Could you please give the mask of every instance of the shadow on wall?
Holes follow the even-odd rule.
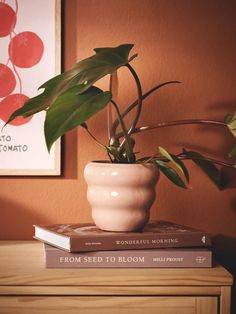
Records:
[[[218,141],[210,147],[205,145],[205,141],[203,144],[192,144],[188,141],[183,141],[178,144],[182,147],[185,147],[190,150],[199,151],[205,155],[213,158],[214,159],[226,160],[229,163],[235,163],[235,159],[228,159],[227,155],[231,150],[235,143],[235,138],[230,133],[228,129],[217,126],[198,125],[194,126],[200,139],[209,138],[209,142],[212,138]],[[214,119],[222,122],[227,113],[232,113],[235,109],[235,102],[228,102],[221,102],[214,104],[208,106],[217,113],[210,117],[209,116],[209,120]],[[222,170],[222,175],[226,184],[224,188],[227,189],[236,188],[236,180],[235,171],[229,168],[224,167]]]
[[[236,313],[236,238],[224,236],[225,235],[218,235],[213,238],[213,242],[214,254],[217,261],[221,263],[224,267],[230,271],[234,278],[234,282],[232,290],[232,309],[231,313]]]
[[[43,218],[38,213],[34,213],[31,209],[24,206],[20,205],[20,203],[13,202],[9,200],[4,199],[0,199],[0,214],[1,218],[0,239],[3,240],[12,240],[16,239],[19,240],[30,239],[33,234],[33,224],[40,223],[44,223]],[[8,234],[7,239],[4,230],[12,230]],[[22,233],[22,228],[24,230]]]

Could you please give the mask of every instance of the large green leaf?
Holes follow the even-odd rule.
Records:
[[[48,82],[48,86],[44,91],[43,93],[27,100],[24,105],[24,106],[16,110],[9,118],[6,124],[10,122],[19,116],[23,116],[25,118],[43,110],[46,110],[57,97],[65,88],[72,77],[72,73],[68,71],[55,77],[49,81]]]
[[[106,106],[110,101],[112,96],[110,92],[104,92],[98,88],[92,86],[88,90],[81,94],[78,94],[79,86],[75,86],[70,89],[61,95],[60,95],[47,112],[45,122],[45,129],[44,127],[46,141],[48,150],[49,150],[54,142],[61,136],[68,131],[79,125],[84,126],[84,122]]]
[[[207,160],[206,160],[204,156],[197,152],[191,151],[187,151],[185,150],[183,151],[187,158],[191,159],[211,180],[219,189],[222,189],[224,185],[224,182],[221,173],[217,168],[211,161]]]
[[[186,189],[187,187],[184,182],[178,174],[173,168],[169,167],[169,166],[166,162],[159,160],[155,160],[156,163],[161,172],[171,181],[178,186]]]
[[[123,66],[129,62],[129,54],[132,48],[133,48],[133,44],[124,44],[117,47],[95,48],[94,50],[96,54],[77,63],[71,70],[77,73],[73,79],[73,85],[77,84],[81,86],[79,92],[82,93],[98,80],[103,77],[114,72],[119,68]],[[44,83],[43,87],[47,86]]]
[[[176,166],[182,173],[185,177],[186,181],[189,182],[189,174],[187,169],[183,162],[178,157],[173,154],[171,154],[164,149],[163,147],[159,147],[159,150],[161,154]]]
[[[41,94],[28,100],[23,107],[14,112],[9,119],[7,123],[19,116],[24,116],[25,118],[50,107],[57,99],[61,94],[73,87],[77,85],[77,93],[83,93],[93,85],[96,81],[105,76],[112,73],[122,66],[129,62],[129,54],[134,44],[124,44],[117,47],[111,48],[99,48],[95,49],[96,54],[79,62],[69,70],[49,80],[39,87],[39,89],[43,88],[45,90]]]

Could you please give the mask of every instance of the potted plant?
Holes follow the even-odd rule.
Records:
[[[235,164],[211,159],[197,152],[184,149],[178,154],[170,153],[161,146],[150,156],[143,156],[135,152],[135,144],[134,135],[147,130],[175,125],[194,124],[218,125],[228,130],[236,137],[236,113],[227,115],[223,121],[201,120],[197,119],[165,122],[149,126],[140,126],[138,123],[142,112],[143,102],[147,97],[165,85],[180,83],[176,81],[170,81],[155,86],[145,93],[143,93],[141,84],[138,76],[131,64],[132,60],[137,57],[137,54],[130,56],[130,52],[133,47],[133,44],[124,44],[117,47],[94,49],[96,54],[75,64],[73,68],[51,79],[43,84],[39,89],[44,89],[41,94],[26,101],[24,106],[14,112],[10,117],[7,123],[20,116],[27,118],[41,111],[46,111],[44,131],[48,152],[55,141],[69,130],[80,126],[107,152],[108,160],[104,162],[91,162],[86,166],[84,174],[88,185],[88,199],[93,209],[92,213],[94,221],[101,229],[113,231],[130,231],[142,229],[149,219],[149,210],[155,198],[155,186],[160,172],[176,185],[182,188],[187,188],[189,180],[189,173],[184,163],[185,159],[191,159],[221,190],[222,186],[221,175],[218,166],[235,168]],[[138,95],[137,100],[128,106],[125,111],[121,112],[119,105],[115,102],[111,90],[104,91],[93,85],[107,74],[113,76],[120,67],[126,67],[135,81]],[[91,133],[86,121],[105,108],[108,104],[113,107],[117,115],[116,119],[112,124],[107,145],[98,141],[95,135]],[[133,112],[133,121],[129,127],[124,118]],[[229,153],[230,157],[236,156],[236,147]],[[119,126],[121,131],[117,131]]]

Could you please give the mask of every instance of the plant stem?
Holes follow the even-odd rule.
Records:
[[[203,156],[205,157],[204,158],[198,157],[191,157],[191,158],[183,154],[179,154],[178,157],[178,158],[188,160],[200,160],[212,162],[212,163],[217,164],[221,166],[232,168],[236,169],[234,164],[230,164],[223,161],[212,159],[208,157]]]
[[[205,157],[205,156],[201,158],[202,157],[191,157],[191,158],[182,153],[176,155],[179,159],[184,160],[199,160],[208,161],[213,163],[224,167],[233,168],[235,169],[235,165],[233,164],[227,163],[223,161],[219,160],[211,159],[213,158]],[[153,160],[157,159],[165,162],[169,162],[170,161],[166,158],[161,156],[158,156],[158,152],[157,154],[155,154],[146,158],[145,163],[150,161]]]
[[[146,126],[135,128],[132,133],[138,133],[144,131],[150,130],[158,128],[174,126],[181,125],[185,125],[200,124],[204,124],[220,126],[227,127],[227,124],[223,122],[211,120],[197,119],[190,119],[188,120],[179,120],[173,121],[161,122],[155,125]],[[117,134],[117,138],[119,138],[123,136],[122,133],[118,133],[120,134]]]
[[[107,121],[108,133],[109,145],[114,138],[115,140],[115,133],[113,127],[113,117],[111,104],[108,104],[107,111]],[[112,94],[112,97],[117,96],[117,89],[118,83],[117,70],[110,75],[109,86],[109,90]]]
[[[146,92],[146,93],[142,95],[142,100],[143,100],[155,91],[166,85],[174,83],[181,83],[178,81],[169,81],[167,82],[166,82],[159,84]],[[122,118],[124,118],[132,109],[136,107],[138,103],[138,99],[130,105],[122,114]],[[115,132],[115,131],[119,124],[119,120],[117,118],[114,122],[112,128],[114,134]]]
[[[113,161],[111,157],[109,152],[107,152],[107,154],[109,158],[111,163],[113,163]]]
[[[135,71],[130,64],[127,64],[127,66],[134,78],[136,83],[138,96],[137,110],[136,115],[134,119],[133,123],[130,128],[128,132],[128,134],[131,134],[133,130],[136,126],[139,120],[142,108],[142,89],[140,81],[138,77],[138,76]]]
[[[122,128],[123,132],[122,132],[124,137],[126,142],[127,142],[127,146],[129,150],[129,152],[132,152],[131,146],[130,139],[129,135],[124,122],[122,118],[121,114],[117,105],[114,100],[111,100],[111,102],[114,106],[116,110],[118,117],[120,123]],[[120,144],[119,150],[123,149],[122,148]]]

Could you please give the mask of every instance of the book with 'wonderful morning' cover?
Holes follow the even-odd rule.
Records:
[[[182,248],[168,249],[134,250],[110,251],[97,251],[91,252],[71,253],[45,244],[45,264],[46,268],[185,268],[189,267],[194,268],[208,268],[212,267],[212,252],[206,248]]]
[[[210,235],[203,231],[166,221],[154,221],[147,224],[143,230],[139,232],[114,232],[104,231],[91,224],[64,224],[42,225],[35,225],[35,233],[34,238],[70,252],[98,251],[113,250],[122,250],[149,249],[179,247],[195,247],[210,246],[211,242]]]

